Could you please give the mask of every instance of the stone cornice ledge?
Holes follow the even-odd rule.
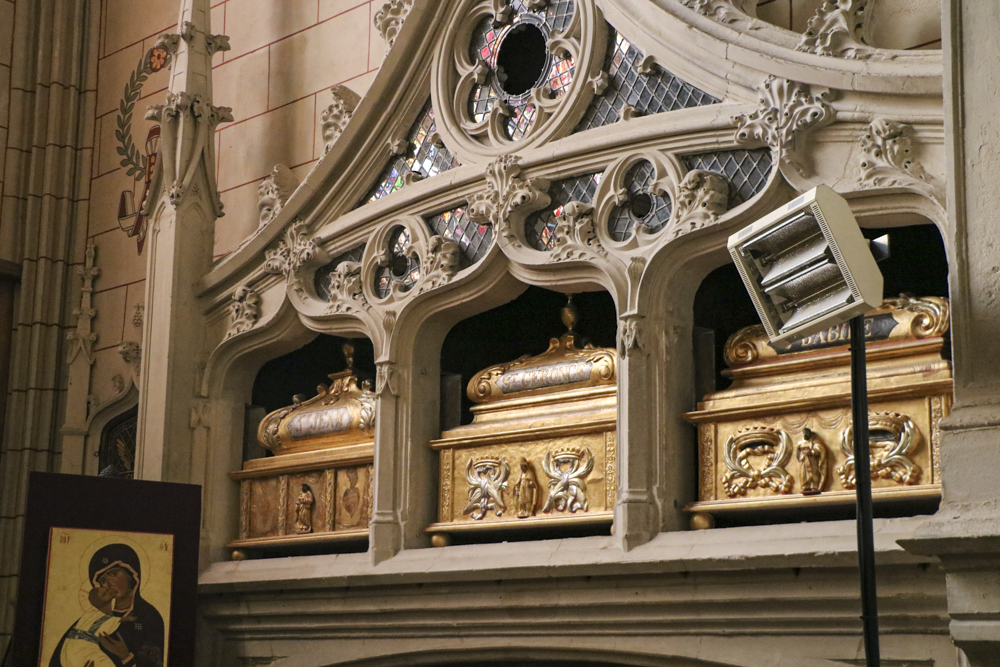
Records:
[[[506,544],[484,544],[408,550],[374,567],[367,553],[324,555],[214,563],[201,574],[198,587],[201,595],[277,589],[305,589],[507,579],[549,579],[559,577],[706,571],[772,570],[784,568],[857,567],[855,523],[851,520],[664,533],[624,555],[610,537],[578,538]],[[915,529],[926,521],[925,517],[875,520],[875,542],[880,566],[934,562],[933,558],[907,553],[896,541],[913,539]]]

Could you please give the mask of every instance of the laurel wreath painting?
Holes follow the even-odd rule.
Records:
[[[152,48],[143,57],[125,85],[124,94],[120,102],[115,135],[120,145],[116,149],[117,153],[123,157],[119,164],[127,169],[127,174],[134,177],[136,181],[142,180],[146,174],[147,158],[136,147],[132,138],[132,120],[135,103],[139,96],[143,84],[150,74],[158,72],[168,64],[169,54],[166,50],[159,48]]]

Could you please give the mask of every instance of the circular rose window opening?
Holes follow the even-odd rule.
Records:
[[[504,93],[511,96],[519,96],[525,94],[540,83],[547,69],[548,63],[548,53],[545,36],[540,28],[530,23],[521,23],[510,29],[503,38],[498,48],[496,59],[496,69],[499,86]]]

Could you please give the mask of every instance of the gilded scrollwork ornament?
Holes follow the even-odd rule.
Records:
[[[905,414],[887,412],[877,412],[869,415],[869,438],[871,475],[873,480],[880,479],[891,480],[902,485],[914,485],[920,482],[922,469],[910,459],[909,455],[917,449],[921,440],[920,431],[914,422]],[[856,482],[855,459],[853,449],[853,427],[849,424],[843,432],[840,445],[842,453],[847,457],[844,463],[836,469],[845,488],[854,489]]]
[[[742,429],[728,438],[724,447],[724,460],[727,470],[723,478],[723,487],[729,497],[746,496],[749,491],[755,489],[767,489],[778,494],[786,494],[791,492],[794,481],[786,468],[792,453],[791,439],[785,431],[768,427],[756,426]]]
[[[919,339],[942,336],[948,331],[950,324],[950,309],[949,302],[946,298],[938,297],[925,297],[919,298],[906,295],[901,295],[897,298],[886,299],[884,304],[913,315],[909,323],[909,332],[914,338]]]
[[[815,14],[808,22],[806,31],[800,41],[797,50],[819,55],[841,57],[853,59],[866,59],[872,55],[872,50],[867,44],[866,34],[869,23],[867,19],[867,10],[868,0],[825,0],[817,9]]]
[[[882,118],[871,121],[860,141],[862,149],[860,183],[863,187],[908,187],[929,196],[939,203],[944,203],[944,191],[940,182],[928,172],[915,156],[914,131],[910,125],[887,119]]]
[[[542,464],[543,470],[548,477],[548,496],[542,511],[547,514],[553,511],[574,513],[587,511],[589,505],[587,497],[587,478],[593,470],[594,458],[589,448],[566,447],[547,452]]]
[[[488,457],[476,458],[468,461],[466,477],[469,484],[468,494],[470,500],[462,513],[470,515],[473,520],[481,520],[491,511],[499,518],[507,508],[502,495],[507,490],[510,471],[508,463],[504,458]]]
[[[742,114],[734,119],[738,126],[735,138],[736,143],[742,145],[765,144],[773,150],[779,162],[790,165],[802,175],[806,169],[796,160],[797,142],[809,133],[834,122],[836,113],[829,103],[833,93],[827,89],[813,90],[810,85],[776,77],[772,74],[764,81],[759,90],[759,109],[751,114]]]

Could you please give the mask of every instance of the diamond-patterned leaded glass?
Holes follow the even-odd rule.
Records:
[[[649,233],[659,231],[668,222],[673,204],[667,195],[659,196],[648,191],[654,179],[654,168],[650,162],[643,160],[629,168],[624,177],[624,183],[628,198],[623,204],[613,207],[608,222],[608,232],[615,241],[625,241],[630,237],[636,225],[644,227]]]
[[[551,207],[531,214],[525,221],[525,236],[529,245],[535,249],[544,251],[551,250],[556,241],[555,234],[556,218],[563,214],[563,207],[571,201],[576,201],[587,204],[591,203],[602,175],[601,173],[592,173],[555,181],[550,186]]]
[[[374,291],[379,298],[386,298],[390,293],[394,283],[400,284],[403,292],[408,291],[420,279],[420,265],[419,260],[416,256],[409,253],[411,240],[409,232],[403,227],[399,227],[394,231],[389,243],[389,260],[386,266],[380,267],[375,274]]]
[[[747,150],[743,149],[726,151],[715,151],[685,156],[683,159],[689,169],[700,169],[716,173],[725,177],[731,185],[730,190],[729,208],[733,208],[751,199],[765,187],[771,171],[773,159],[769,148]]]
[[[452,210],[442,212],[426,219],[427,223],[436,234],[454,241],[458,244],[463,256],[462,269],[477,262],[486,254],[492,244],[493,238],[493,230],[491,225],[478,225],[470,220],[466,212],[466,207],[460,207]]]
[[[379,178],[378,183],[366,196],[359,205],[377,200],[403,187],[406,174],[411,173],[427,178],[460,165],[459,161],[445,147],[436,145],[431,140],[436,130],[433,109],[429,101],[409,132],[405,154],[393,156]]]
[[[549,24],[553,32],[562,32],[569,24],[574,14],[575,8],[573,0],[551,0],[541,13]]]
[[[330,276],[337,268],[341,264],[346,261],[360,262],[364,252],[365,244],[362,244],[336,257],[326,265],[317,270],[314,276],[314,284],[317,294],[325,300],[329,301],[330,296],[329,291],[329,280]]]
[[[474,62],[482,59],[491,70],[495,67],[497,44],[500,30],[494,27],[492,16],[482,19],[473,31],[470,46],[470,59]],[[497,95],[493,90],[490,75],[484,83],[474,85],[470,94],[469,105],[470,117],[476,122],[481,122],[488,116],[497,99]]]
[[[651,74],[641,74],[638,66],[645,56],[609,25],[609,44],[604,66],[609,76],[608,86],[602,94],[594,98],[576,129],[582,131],[613,123],[619,119],[625,106],[630,106],[641,115],[650,115],[685,108],[718,103],[719,99],[683,81],[669,72],[658,67]]]

